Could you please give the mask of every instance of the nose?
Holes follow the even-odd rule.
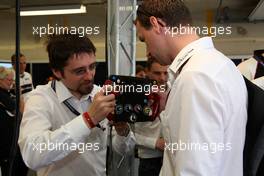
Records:
[[[85,80],[93,80],[95,73],[95,71],[91,71],[88,69],[87,69],[85,74],[83,78]]]

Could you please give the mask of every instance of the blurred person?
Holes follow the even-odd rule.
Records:
[[[136,65],[136,77],[142,78],[146,78],[145,68],[144,67],[140,65]]]
[[[165,142],[163,162],[160,176],[201,176],[226,176],[228,175],[243,176],[243,151],[245,139],[245,133],[247,117],[247,89],[244,80],[242,76],[232,61],[214,48],[211,37],[206,37],[200,38],[191,27],[192,23],[192,19],[189,10],[182,0],[144,0],[137,10],[137,18],[135,23],[139,40],[146,43],[147,53],[156,58],[161,65],[169,65],[169,74],[172,75],[171,84],[171,90],[167,100],[165,109],[160,115],[162,126],[162,132]],[[184,32],[178,33],[176,29],[182,28],[189,29]]]
[[[255,79],[255,75],[257,66],[258,64],[256,60],[252,57],[242,62],[237,66],[240,71],[247,79],[251,80]]]
[[[2,67],[0,67],[0,127],[1,133],[0,131],[1,136],[0,151],[0,162],[1,172],[2,176],[8,176],[10,165],[11,159],[11,155],[12,143],[14,135],[14,125],[16,116],[15,115],[15,100],[13,95],[11,95],[10,91],[13,85],[14,81],[14,73],[13,69]],[[15,157],[13,168],[12,175],[16,176],[17,175],[26,176],[27,172],[27,169],[21,157],[20,151],[18,149],[18,152]],[[23,100],[21,100],[20,107],[20,111],[23,112]]]
[[[252,82],[257,85],[264,90],[264,76],[260,77],[256,79],[255,78]]]
[[[20,84],[21,94],[22,94],[24,98],[29,95],[28,93],[34,89],[32,81],[32,77],[31,74],[25,71],[26,69],[27,60],[25,56],[24,55],[20,53],[19,63],[20,73]],[[16,56],[14,53],[11,57],[11,62],[14,69],[15,71],[16,69]]]
[[[158,117],[152,122],[139,122],[135,124],[135,131],[136,143],[138,147],[139,166],[138,173],[139,176],[157,176],[159,175],[162,164],[163,157],[163,153],[165,142],[162,136],[161,131],[161,125],[160,118]],[[167,95],[169,89],[167,84],[168,78],[168,74],[167,72],[168,66],[163,66],[158,63],[154,58],[148,58],[147,63],[147,77],[157,81],[158,86],[164,86],[164,90],[167,92],[159,92],[160,95],[164,95],[165,98],[161,99],[161,107],[160,111],[164,110],[165,99]]]
[[[47,50],[52,71],[56,79],[50,82],[46,85],[39,86],[33,90],[26,103],[20,130],[19,143],[25,163],[32,169],[37,171],[37,176],[102,176],[106,175],[106,158],[108,127],[108,120],[105,118],[109,113],[114,111],[115,105],[115,97],[113,94],[105,95],[105,88],[102,89],[94,84],[94,78],[96,67],[96,59],[95,55],[96,49],[89,38],[76,35],[65,34],[52,36],[47,44]],[[129,127],[126,123],[122,123],[115,126],[115,133],[113,137],[113,148],[120,153],[124,154],[134,147],[134,139]]]
[[[243,62],[242,62],[237,66],[241,73],[249,80],[263,89],[264,89],[264,50],[255,50],[254,52],[254,56]]]
[[[254,56],[250,58],[243,62],[242,62],[237,66],[241,73],[249,80],[253,80],[258,78],[262,76],[264,76],[264,67],[263,65],[264,59],[261,64],[260,60],[255,59],[255,53]],[[254,53],[258,52],[258,55],[260,55],[256,57],[264,57],[264,50],[255,50]]]

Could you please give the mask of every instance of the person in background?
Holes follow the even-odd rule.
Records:
[[[135,123],[135,132],[136,142],[138,150],[139,163],[138,176],[157,176],[159,175],[162,164],[163,157],[163,153],[165,142],[162,136],[161,131],[161,125],[160,118],[158,117],[152,122],[141,122]],[[163,92],[159,92],[160,95],[164,95],[160,102],[161,106],[160,111],[164,110],[165,101],[162,99],[166,99],[169,88],[167,83],[168,79],[168,74],[167,72],[168,66],[163,66],[158,63],[154,58],[148,58],[147,63],[147,77],[157,81],[159,87],[164,86],[162,90],[166,90]]]
[[[140,65],[136,65],[136,77],[142,78],[146,78],[145,68],[144,67]]]
[[[38,176],[106,176],[106,162],[107,138],[109,131],[108,126],[109,122],[105,117],[115,110],[115,97],[113,94],[105,95],[106,89],[94,85],[94,79],[96,68],[96,49],[88,37],[79,37],[79,35],[64,34],[52,36],[47,43],[47,50],[49,58],[49,63],[56,80],[53,80],[47,84],[39,86],[33,90],[26,103],[20,129],[19,143],[25,163],[32,169],[37,171]],[[134,148],[134,138],[129,127],[126,123],[114,124],[113,137],[113,147],[116,151],[125,155]]]
[[[0,162],[1,172],[2,176],[9,176],[8,174],[10,166],[11,159],[11,155],[12,143],[14,135],[14,125],[16,116],[15,115],[15,101],[13,97],[14,97],[10,92],[14,82],[14,73],[13,69],[2,67],[0,67],[0,131],[1,129],[0,136],[1,141],[0,144]],[[27,168],[24,163],[21,157],[21,156],[19,149],[14,162],[12,173],[12,176],[18,176],[16,175],[26,176],[27,172]],[[20,111],[22,114],[24,108],[23,104],[23,100],[21,100],[20,107]]]
[[[165,109],[160,115],[162,126],[162,134],[166,142],[164,150],[163,163],[160,176],[226,176],[228,175],[243,176],[243,153],[245,138],[247,115],[247,89],[243,77],[232,61],[227,57],[214,48],[213,42],[211,37],[204,37],[200,38],[192,27],[192,19],[188,8],[182,0],[144,0],[142,4],[137,8],[137,17],[135,23],[139,40],[146,43],[147,53],[153,57],[162,65],[170,65],[168,71],[171,76],[171,90],[168,97]],[[181,29],[185,28],[185,32]]]
[[[257,85],[264,90],[264,76],[260,77],[256,79],[255,78],[252,82]]]
[[[22,54],[20,54],[19,62],[20,66],[20,84],[21,94],[22,94],[24,98],[29,95],[28,93],[34,89],[32,81],[32,77],[31,74],[25,71],[26,69],[27,60],[25,56]],[[11,62],[14,69],[15,71],[16,69],[16,65],[15,67],[16,61],[16,56],[14,53],[11,57]]]
[[[250,58],[247,60],[241,63],[237,66],[241,73],[249,80],[263,89],[264,89],[264,50],[255,50],[254,53],[254,57]],[[256,58],[257,56],[257,60]]]

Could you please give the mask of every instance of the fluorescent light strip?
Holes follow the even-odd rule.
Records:
[[[67,14],[71,14],[86,13],[86,7],[82,5],[80,5],[80,8],[76,9],[77,8],[67,9],[60,9],[54,10],[56,9],[50,10],[39,10],[21,11],[20,14],[22,16],[32,16],[49,15],[54,15]]]

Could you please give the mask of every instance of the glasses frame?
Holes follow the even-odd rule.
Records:
[[[95,71],[99,63],[95,62],[89,65],[90,66],[85,67],[85,70],[83,69],[84,67],[73,69],[72,70],[68,70],[70,73],[76,76],[81,77],[79,76],[84,76],[87,72],[91,72]]]

